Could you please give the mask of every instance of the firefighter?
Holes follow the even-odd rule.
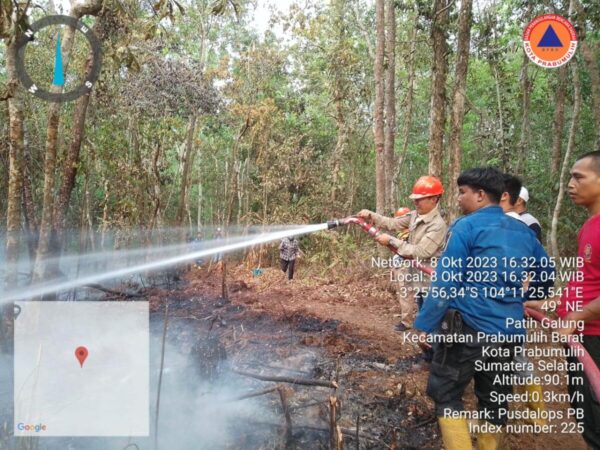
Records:
[[[381,234],[376,238],[379,244],[386,246],[390,244],[398,249],[398,254],[404,257],[419,259],[420,263],[431,264],[431,258],[439,256],[447,234],[447,225],[441,215],[438,206],[441,196],[444,191],[442,183],[438,178],[431,176],[422,176],[414,184],[410,198],[415,203],[415,210],[403,216],[396,218],[390,218],[380,215],[368,210],[360,210],[358,216],[372,223],[377,227],[385,228],[391,231],[409,232],[407,241],[395,238],[387,234]],[[399,323],[395,330],[402,332],[411,328],[415,313],[417,309],[415,303],[422,303],[424,290],[430,282],[419,280],[423,276],[415,267],[410,267],[404,272],[409,281],[399,292],[401,310]]]
[[[501,434],[492,432],[501,430],[508,418],[500,413],[509,407],[505,396],[512,392],[512,383],[502,380],[510,379],[514,346],[524,341],[525,328],[521,327],[523,316],[522,279],[530,271],[540,278],[553,276],[553,271],[543,259],[548,258],[542,246],[524,224],[505,215],[499,204],[504,188],[503,173],[494,168],[486,167],[464,171],[457,180],[459,190],[458,203],[465,216],[455,221],[450,229],[445,249],[436,268],[435,276],[423,306],[415,321],[416,339],[423,348],[433,345],[434,354],[427,388],[427,392],[434,402],[446,450],[472,450],[467,418],[480,419],[478,446],[480,450],[490,450],[498,447]],[[464,412],[462,395],[472,379],[479,406],[478,411]],[[536,263],[533,267],[524,267],[522,262],[532,260]]]
[[[589,218],[583,225],[578,234],[578,257],[582,258],[583,266],[579,269],[583,276],[575,278],[567,284],[567,289],[563,293],[557,313],[565,322],[559,333],[567,335],[575,331],[582,332],[582,343],[598,367],[600,367],[600,151],[594,151],[579,157],[572,167],[568,190],[569,196],[574,203],[587,209]],[[573,409],[583,411],[582,417],[577,416],[578,420],[583,426],[583,438],[590,447],[596,450],[600,449],[600,399],[593,393],[588,380],[583,372],[570,370],[568,378],[569,382],[569,391]],[[525,304],[530,307],[539,308],[543,305],[543,301],[532,301]],[[568,357],[570,363],[576,363],[576,357]],[[572,381],[576,380],[583,380],[583,385]],[[583,321],[583,331],[580,325],[579,321]]]

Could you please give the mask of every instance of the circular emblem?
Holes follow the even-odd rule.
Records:
[[[574,56],[577,46],[577,34],[575,29],[571,23],[565,18],[559,15],[553,14],[546,14],[537,17],[526,26],[523,35],[523,41],[524,49],[528,57],[536,64],[542,67],[549,68],[559,67],[568,62]]]
[[[17,49],[16,68],[19,79],[28,92],[40,98],[50,102],[65,102],[74,100],[90,92],[100,73],[101,63],[101,46],[99,41],[92,31],[80,21],[72,17],[63,15],[51,15],[38,20],[27,29],[17,43]],[[65,25],[73,28],[84,35],[90,48],[92,55],[91,69],[88,74],[82,74],[80,84],[67,92],[62,92],[65,85],[65,76],[62,57],[60,34],[56,36],[56,45],[54,51],[54,70],[51,85],[60,89],[44,88],[42,81],[37,85],[25,68],[25,61],[26,51],[30,43],[34,42],[37,34],[44,28],[60,26]]]

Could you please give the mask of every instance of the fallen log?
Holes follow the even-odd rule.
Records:
[[[286,383],[299,385],[327,387],[328,388],[337,389],[339,384],[334,381],[330,381],[311,379],[294,377],[272,376],[256,374],[238,370],[233,370],[233,372],[239,375],[248,377],[256,379],[263,381],[268,381],[280,383]]]
[[[128,298],[138,298],[144,295],[137,293],[128,293],[120,291],[113,290],[96,283],[89,283],[91,284],[86,284],[81,287],[83,287],[98,290],[105,293],[112,295],[117,296]]]

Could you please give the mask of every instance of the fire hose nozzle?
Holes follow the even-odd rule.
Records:
[[[328,230],[345,224],[340,220],[336,219],[332,220],[327,222],[327,228]]]

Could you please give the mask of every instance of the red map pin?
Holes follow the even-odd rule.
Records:
[[[82,367],[88,355],[88,351],[86,347],[82,346],[79,346],[75,351],[75,355],[81,366]]]

